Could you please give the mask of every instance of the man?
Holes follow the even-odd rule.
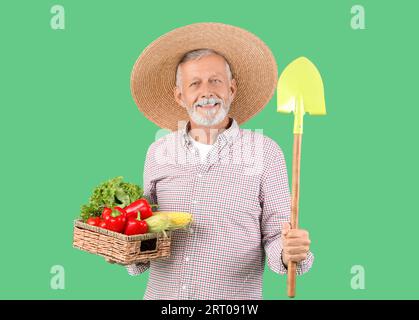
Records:
[[[201,23],[177,29],[161,37],[146,49],[137,61],[132,74],[132,92],[137,105],[149,120],[174,131],[153,142],[147,152],[144,170],[144,193],[163,211],[185,211],[193,214],[193,224],[186,230],[173,231],[170,257],[127,266],[128,274],[137,275],[149,269],[149,280],[144,299],[262,299],[262,277],[266,257],[269,268],[278,274],[286,274],[289,262],[297,262],[297,274],[302,274],[310,270],[314,257],[309,250],[310,240],[307,230],[290,230],[290,198],[286,165],[282,151],[276,142],[260,133],[242,129],[238,126],[261,110],[272,96],[276,86],[277,68],[271,52],[259,38],[239,28],[217,23]],[[170,84],[172,84],[172,102],[168,101]]]

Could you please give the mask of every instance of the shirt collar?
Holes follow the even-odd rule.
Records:
[[[224,141],[231,144],[235,139],[238,136],[240,128],[237,122],[234,118],[230,118],[232,122],[229,128],[225,129],[223,132],[218,135],[217,140]],[[187,121],[185,125],[182,127],[180,131],[181,135],[181,140],[183,147],[192,143],[190,135],[188,134],[190,130],[190,121]]]

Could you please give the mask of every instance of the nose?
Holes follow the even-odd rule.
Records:
[[[202,90],[200,96],[201,100],[203,98],[207,98],[207,99],[211,98],[215,98],[216,96],[212,91],[208,83],[204,83],[201,87]]]

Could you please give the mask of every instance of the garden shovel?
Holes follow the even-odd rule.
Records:
[[[277,86],[277,111],[284,113],[294,113],[294,139],[293,152],[292,175],[292,191],[291,214],[291,229],[298,229],[298,214],[299,194],[300,172],[301,147],[303,128],[303,117],[307,112],[311,115],[326,115],[323,83],[319,72],[316,67],[311,61],[304,57],[300,57],[289,64],[284,70],[280,76]],[[287,287],[289,298],[295,297],[296,277],[296,262],[290,262],[288,266]]]

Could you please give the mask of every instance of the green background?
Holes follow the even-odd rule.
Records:
[[[280,71],[291,61],[301,55],[309,57],[319,67],[325,86],[327,117],[305,117],[301,178],[300,226],[310,231],[315,262],[311,271],[297,280],[297,299],[415,299],[419,297],[418,257],[417,252],[419,218],[417,205],[418,157],[415,126],[419,115],[417,100],[418,49],[417,40],[419,2],[401,1],[391,4],[380,1],[124,1],[2,1],[0,5],[1,58],[0,65],[1,201],[2,199],[0,299],[142,299],[149,273],[131,278],[123,267],[106,264],[103,259],[72,248],[72,222],[96,185],[112,176],[123,175],[127,181],[141,184],[144,159],[147,148],[154,140],[158,128],[138,111],[130,93],[129,80],[132,66],[143,49],[157,37],[177,27],[196,22],[223,22],[244,28],[261,37],[273,51]],[[263,128],[264,134],[276,140],[285,152],[290,179],[291,175],[293,116],[276,113],[276,94],[265,109],[242,127],[252,129]],[[267,268],[264,277],[264,299],[286,299],[285,279]],[[55,3],[65,7],[65,30],[54,30],[50,28],[51,8]],[[366,30],[351,29],[351,6],[361,4],[365,7]],[[55,264],[65,267],[65,290],[50,289],[51,269]],[[365,290],[351,289],[351,267],[360,264],[365,268]]]

